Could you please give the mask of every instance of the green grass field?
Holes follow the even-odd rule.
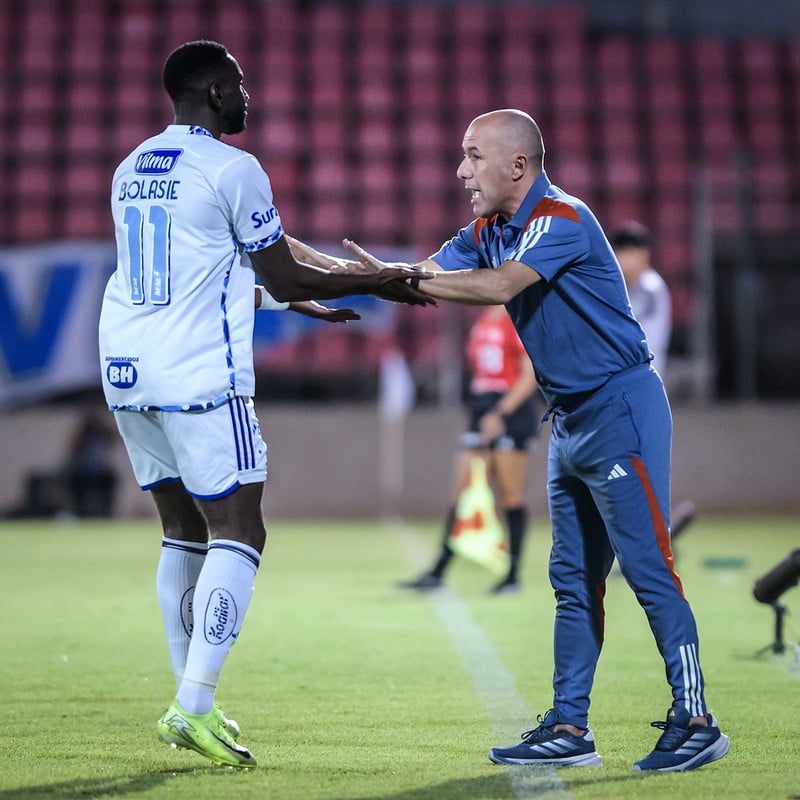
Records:
[[[218,693],[222,706],[243,725],[242,740],[260,760],[259,769],[242,772],[213,767],[193,752],[171,750],[156,739],[154,722],[175,693],[154,588],[159,535],[156,523],[10,524],[0,525],[0,574],[6,605],[1,628],[0,800],[127,797],[189,799],[269,798],[273,800],[501,800],[505,798],[800,798],[800,746],[795,726],[800,708],[800,664],[795,653],[754,655],[773,640],[773,611],[752,599],[752,582],[800,544],[800,520],[795,518],[700,519],[676,543],[679,570],[698,619],[708,699],[733,744],[726,759],[692,773],[642,775],[631,772],[632,762],[650,751],[659,733],[647,724],[663,717],[671,701],[661,663],[644,616],[621,578],[608,580],[606,646],[594,686],[591,722],[604,763],[603,768],[547,771],[498,767],[487,760],[489,747],[515,741],[533,715],[546,711],[551,699],[553,597],[545,575],[549,533],[542,521],[532,527],[521,595],[496,597],[485,594],[494,577],[466,561],[452,565],[448,592],[435,598],[407,594],[392,587],[427,562],[438,541],[438,525],[327,522],[271,523],[265,557],[243,633],[227,661]],[[784,595],[791,612],[800,612],[800,587]],[[787,617],[786,641],[800,640],[797,618]]]

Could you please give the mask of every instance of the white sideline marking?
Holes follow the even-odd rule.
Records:
[[[508,672],[482,628],[475,622],[465,604],[445,587],[427,594],[442,625],[450,637],[455,647],[491,722],[494,738],[499,744],[513,744],[525,728],[533,728],[532,717],[517,689],[513,676]],[[572,795],[568,792],[555,767],[545,765],[536,767],[508,767],[507,771],[515,797],[521,800],[546,796],[555,800],[572,800]],[[406,552],[413,567],[418,568],[430,557],[427,545],[412,527],[399,521],[385,522],[386,531],[397,537]]]

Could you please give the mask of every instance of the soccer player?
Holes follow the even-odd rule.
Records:
[[[215,763],[239,767],[255,766],[256,758],[236,741],[240,729],[216,706],[215,691],[225,658],[242,629],[266,537],[260,506],[268,456],[253,407],[254,379],[252,346],[256,273],[272,297],[282,303],[366,293],[417,305],[432,302],[406,283],[412,270],[390,270],[384,279],[377,275],[339,275],[294,261],[286,241],[267,175],[253,156],[222,142],[220,136],[240,133],[245,128],[248,98],[239,64],[220,43],[198,40],[181,46],[167,58],[163,83],[174,105],[174,123],[136,148],[115,170],[111,199],[119,261],[104,293],[99,330],[100,355],[104,392],[126,446],[138,483],[152,494],[164,531],[156,584],[178,693],[156,726],[162,741],[195,750]]]
[[[525,488],[529,458],[528,446],[537,433],[539,421],[535,396],[536,380],[532,364],[504,307],[500,305],[487,307],[471,327],[466,349],[471,375],[469,399],[469,429],[461,436],[461,448],[456,457],[456,476],[452,502],[447,514],[442,544],[436,562],[430,570],[414,580],[400,583],[398,587],[424,591],[442,587],[444,574],[454,554],[449,542],[456,522],[456,504],[458,497],[469,481],[471,461],[478,456],[487,461],[487,473],[505,519],[508,541],[509,571],[492,589],[493,595],[519,591],[519,569],[527,523]]]
[[[505,304],[534,365],[538,384],[548,403],[552,426],[548,462],[548,491],[553,537],[549,575],[556,594],[554,705],[520,744],[491,749],[490,759],[506,764],[600,765],[588,720],[590,694],[603,639],[605,581],[615,557],[645,612],[665,666],[673,698],[665,720],[653,724],[663,730],[652,752],[634,764],[634,770],[678,771],[692,769],[724,757],[730,744],[706,706],[695,619],[673,566],[669,527],[672,414],[660,376],[651,365],[652,356],[642,329],[632,313],[620,267],[596,218],[583,202],[552,184],[544,170],[544,145],[537,123],[523,111],[507,109],[482,114],[470,123],[462,141],[464,155],[456,174],[465,183],[475,219],[419,266],[435,275],[423,287],[435,298],[470,304]],[[361,269],[379,271],[387,266],[351,241],[344,244],[361,261]],[[341,267],[309,247],[311,262]]]

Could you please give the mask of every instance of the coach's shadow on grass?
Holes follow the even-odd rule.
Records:
[[[583,770],[589,775],[576,779],[574,775],[568,783],[562,782],[559,771],[539,766],[524,766],[507,769],[500,767],[495,775],[489,775],[468,779],[458,779],[390,794],[384,794],[366,797],[358,796],[358,800],[451,800],[463,800],[467,798],[479,798],[483,800],[510,800],[523,797],[545,797],[553,793],[562,793],[580,785],[603,785],[647,779],[648,775],[632,772],[628,775],[612,775],[596,769]],[[341,796],[336,800],[355,800],[352,796]]]
[[[168,769],[144,772],[142,774],[110,776],[106,778],[91,778],[21,787],[0,790],[0,800],[58,800],[91,800],[95,798],[121,797],[151,790],[163,784],[177,775],[198,772],[197,768],[186,767],[178,769]]]

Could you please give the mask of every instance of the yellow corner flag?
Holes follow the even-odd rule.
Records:
[[[494,496],[487,479],[486,466],[484,459],[475,456],[471,461],[469,482],[460,494],[456,504],[455,521],[449,541],[449,545],[453,551],[480,564],[498,575],[507,573],[509,565],[509,558],[505,538],[505,533],[496,513]]]

